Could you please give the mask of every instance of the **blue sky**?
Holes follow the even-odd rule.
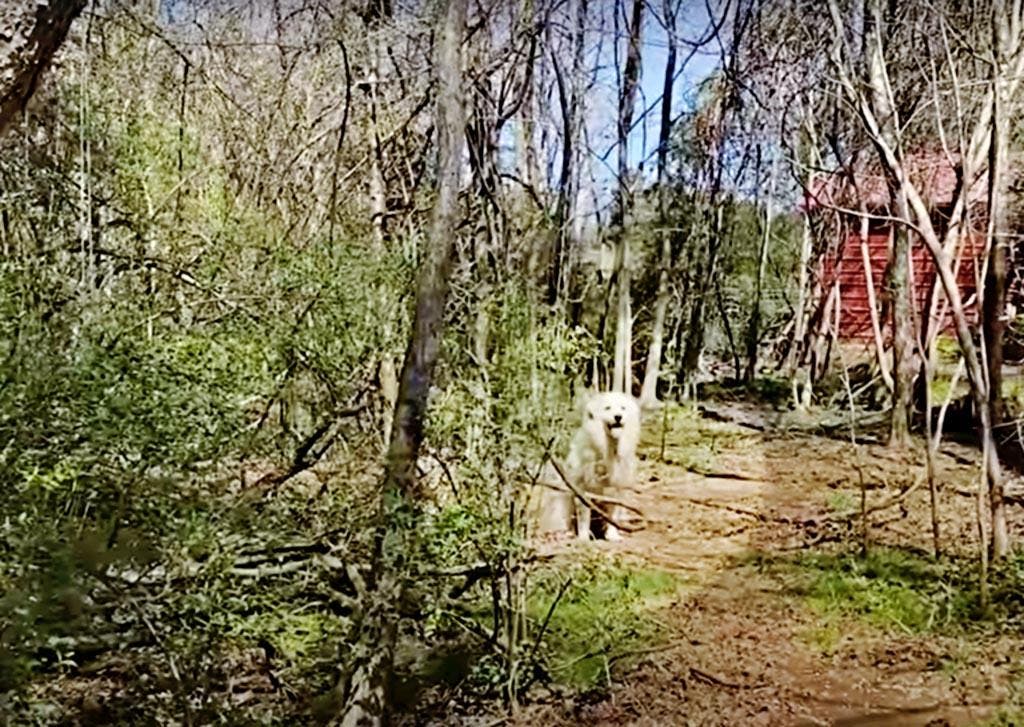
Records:
[[[630,165],[635,168],[643,159],[650,159],[646,166],[654,168],[652,155],[656,151],[660,121],[660,101],[668,50],[668,36],[658,21],[648,13],[642,41],[642,65],[641,92],[637,104],[637,116],[654,103],[655,107],[630,139]],[[682,71],[674,86],[673,115],[692,108],[698,87],[720,64],[720,48],[714,39],[704,48],[696,52]],[[706,32],[708,19],[704,3],[698,0],[687,3],[679,19],[679,34],[685,40],[694,40]],[[689,47],[681,46],[677,52],[677,71],[690,52]]]
[[[595,190],[602,206],[609,204],[616,184],[617,154],[617,74],[621,73],[626,44],[624,30],[620,30],[616,52],[612,47],[615,31],[610,17],[606,17],[601,62],[605,67],[598,86],[588,97],[588,129],[594,153],[592,159]],[[661,112],[660,106],[668,48],[668,34],[648,6],[641,38],[641,80],[634,116],[637,122],[630,137],[628,158],[630,168],[637,171],[643,163],[643,177],[654,179]],[[677,50],[676,81],[673,88],[673,118],[693,108],[700,85],[719,67],[721,50],[718,40],[712,40],[688,59],[692,48],[682,42]],[[686,0],[677,20],[677,33],[684,40],[694,41],[707,33],[709,21],[704,0]],[[595,195],[584,193],[583,208],[593,205],[586,200]],[[615,4],[610,3],[602,8],[609,11]],[[590,188],[590,182],[584,179],[584,187]]]

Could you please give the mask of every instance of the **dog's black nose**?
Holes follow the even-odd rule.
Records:
[[[614,419],[616,423],[621,423],[622,419],[622,415],[620,414],[614,414]]]

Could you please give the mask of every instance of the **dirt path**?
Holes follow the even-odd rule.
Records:
[[[640,658],[628,672],[618,674],[609,690],[596,697],[529,711],[543,723],[668,725],[970,725],[988,717],[1007,696],[1008,670],[1020,651],[1020,642],[1005,639],[986,645],[986,659],[961,659],[954,670],[949,666],[965,646],[954,638],[894,633],[851,621],[840,625],[828,650],[814,644],[814,637],[820,618],[773,577],[750,566],[752,554],[784,555],[809,548],[849,548],[850,527],[826,522],[858,502],[861,476],[870,489],[869,504],[890,498],[916,478],[923,467],[917,455],[895,455],[883,447],[865,446],[856,451],[849,442],[802,434],[762,433],[692,417],[669,423],[663,442],[659,430],[648,433],[643,446],[645,482],[631,498],[650,518],[649,527],[617,543],[598,542],[587,546],[640,565],[680,573],[694,587],[659,617],[674,634],[663,646]],[[977,482],[972,451],[958,450],[942,456],[940,512],[944,542],[951,548],[974,547],[973,501],[968,494]],[[923,487],[905,500],[905,506],[877,513],[870,535],[871,545],[898,545],[926,550],[930,547],[927,490]],[[1022,524],[1019,511],[1012,513],[1017,538]]]

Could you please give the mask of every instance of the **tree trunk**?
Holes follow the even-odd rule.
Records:
[[[23,0],[0,0],[0,28],[5,39],[0,48],[0,136],[4,133],[25,108],[53,57],[65,39],[72,23],[86,5],[85,0],[52,0],[48,2],[27,2]]]
[[[573,39],[573,56],[572,75],[567,85],[557,61],[552,59],[561,104],[563,145],[554,223],[555,229],[554,246],[548,268],[547,293],[547,303],[552,306],[556,305],[570,278],[569,262],[572,248],[575,241],[576,214],[579,185],[579,149],[582,133],[585,45],[586,24],[588,16],[588,0],[575,0],[573,7],[575,25]]]
[[[809,366],[807,352],[812,347],[807,331],[808,311],[813,303],[814,297],[810,288],[810,263],[813,250],[813,232],[809,218],[805,214],[802,224],[800,264],[798,283],[799,287],[793,340],[787,356],[787,370],[790,381],[794,406],[800,410],[805,410],[811,403],[812,372],[814,366]],[[813,181],[813,176],[809,174],[809,180]]]
[[[657,403],[657,391],[663,348],[665,320],[669,302],[669,280],[671,264],[671,234],[669,230],[667,166],[668,154],[672,124],[672,99],[677,53],[677,46],[675,38],[675,11],[670,0],[666,0],[664,9],[668,48],[663,81],[657,162],[658,214],[661,230],[660,266],[650,345],[639,399],[641,406],[650,407]]]
[[[809,405],[811,377],[807,374],[808,368],[806,364],[808,345],[807,327],[810,309],[813,305],[810,268],[813,251],[814,236],[809,214],[803,214],[802,222],[798,286],[793,338],[787,353],[785,364],[793,395],[794,406],[800,409],[805,408],[805,400]],[[814,190],[816,177],[815,170],[818,165],[817,136],[813,113],[813,96],[807,103],[809,111],[805,112],[803,124],[796,127],[794,148],[807,150],[799,156],[804,161],[806,177],[803,183],[803,189]],[[806,129],[806,137],[800,133]]]
[[[458,211],[458,195],[465,126],[461,48],[467,13],[467,0],[447,0],[435,61],[437,80],[436,130],[438,141],[437,195],[419,275],[414,321],[402,369],[391,439],[388,451],[374,561],[362,594],[364,607],[355,627],[354,663],[345,678],[339,680],[336,696],[340,706],[339,723],[347,727],[383,724],[388,706],[387,688],[392,669],[398,619],[398,608],[410,570],[407,556],[416,535],[418,505],[422,499],[416,469],[433,370],[440,354]]]
[[[715,276],[713,285],[718,311],[723,327],[729,347],[729,349],[733,364],[734,377],[737,382],[741,380],[743,372],[738,351],[730,322],[730,315],[725,302],[721,287],[721,280],[719,276]]]
[[[994,5],[993,24],[993,44],[994,48],[991,135],[989,150],[988,221],[988,241],[989,256],[984,287],[983,312],[983,340],[985,348],[988,383],[988,400],[987,405],[991,428],[993,432],[1004,422],[1005,410],[1002,392],[1003,340],[1006,327],[1007,292],[1006,287],[1008,237],[1010,232],[1006,201],[1008,184],[1007,163],[1011,117],[1008,111],[1005,84],[1002,80],[1005,48],[1008,43],[1008,31],[1000,25],[1000,11],[1005,12],[1002,1]],[[988,482],[992,524],[993,557],[1000,558],[1008,554],[1008,536],[1001,481]],[[991,458],[998,460],[998,443],[993,434]]]
[[[368,66],[365,86],[368,102],[370,133],[372,144],[368,174],[368,191],[374,244],[382,250],[386,239],[387,207],[387,192],[384,174],[384,157],[381,133],[380,98],[382,58],[385,52],[381,36],[382,24],[390,18],[392,9],[390,3],[385,0],[371,0],[370,8],[365,16]]]
[[[616,322],[616,332],[613,377],[611,387],[612,391],[630,393],[632,388],[631,374],[632,354],[631,338],[632,326],[632,317],[630,295],[630,275],[628,265],[627,250],[623,250],[623,260],[618,279],[618,292]]]
[[[879,368],[879,372],[887,389],[892,392],[894,384],[886,354],[874,282],[872,262],[868,243],[870,230],[867,208],[862,201],[861,208],[860,230],[859,234],[861,255],[871,324],[877,364]]]
[[[612,228],[617,238],[616,271],[616,283],[618,299],[616,335],[612,387],[614,391],[630,392],[632,388],[631,355],[632,324],[630,278],[630,255],[628,237],[625,233],[625,221],[632,205],[629,177],[628,138],[631,129],[640,73],[640,44],[644,5],[644,0],[634,0],[628,32],[628,45],[623,74],[623,80],[618,109],[618,194]]]
[[[373,147],[370,159],[368,186],[373,237],[375,243],[378,248],[383,249],[386,236],[385,227],[387,214],[386,191],[383,169],[384,163],[380,129],[378,92],[380,80],[379,75],[379,50],[378,43],[371,41],[369,52],[371,63],[367,85],[367,91],[369,98],[371,133]]]
[[[889,445],[897,447],[906,447],[910,440],[910,423],[912,399],[912,383],[916,368],[913,357],[914,339],[910,300],[912,292],[909,279],[910,233],[906,225],[898,224],[894,226],[892,253],[888,274],[892,303],[893,357],[892,378],[892,408],[890,422]],[[896,187],[896,216],[900,219],[909,219],[904,192]]]
[[[755,285],[754,298],[747,330],[746,343],[747,363],[745,378],[748,383],[753,381],[756,375],[760,334],[761,309],[763,284],[766,271],[770,243],[776,173],[776,161],[774,157],[770,167],[768,193],[765,204],[764,219]]]
[[[892,402],[889,444],[898,447],[905,447],[909,442],[912,395],[912,383],[916,368],[913,360],[914,348],[913,324],[911,314],[911,290],[909,278],[910,230],[906,222],[910,219],[906,193],[899,180],[890,173],[887,178],[892,216],[901,222],[894,222],[891,255],[887,273],[888,286],[891,299],[893,348],[892,383]],[[890,82],[891,69],[887,68],[884,55],[886,34],[881,0],[871,0],[865,23],[865,42],[870,103],[880,123],[880,137],[902,160],[902,147],[900,141],[900,124]]]
[[[535,142],[537,111],[537,95],[535,91],[535,80],[532,72],[528,72],[525,76],[520,109],[517,115],[519,120],[517,127],[517,150],[518,154],[517,167],[527,189],[536,190],[542,182],[538,162]],[[534,0],[523,0],[521,10],[522,24],[529,28],[535,21],[535,13]]]
[[[715,181],[708,202],[711,207],[706,216],[704,235],[706,239],[706,256],[703,264],[698,263],[689,320],[678,380],[684,398],[693,393],[695,383],[694,379],[699,367],[700,358],[703,351],[706,327],[707,298],[711,290],[711,282],[717,272],[718,255],[724,234],[724,219],[725,205],[732,204],[727,200],[723,201],[719,195],[719,183]]]

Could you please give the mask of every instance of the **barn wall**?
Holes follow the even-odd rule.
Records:
[[[825,257],[823,275],[828,287],[838,280],[841,306],[839,324],[840,338],[847,340],[868,340],[872,338],[869,297],[860,245],[860,234],[851,231],[836,254]],[[876,299],[880,312],[884,338],[888,343],[890,334],[886,303],[885,274],[890,248],[890,230],[884,227],[870,230],[867,242]],[[911,253],[911,273],[914,279],[914,295],[917,315],[924,315],[933,287],[936,283],[936,271],[929,252],[923,243],[914,240]],[[966,302],[975,292],[975,266],[984,251],[984,239],[980,234],[969,238],[957,276],[962,296]],[[948,330],[952,325],[951,317],[947,315],[942,327]],[[968,312],[972,318],[976,317],[975,307],[971,306]]]

